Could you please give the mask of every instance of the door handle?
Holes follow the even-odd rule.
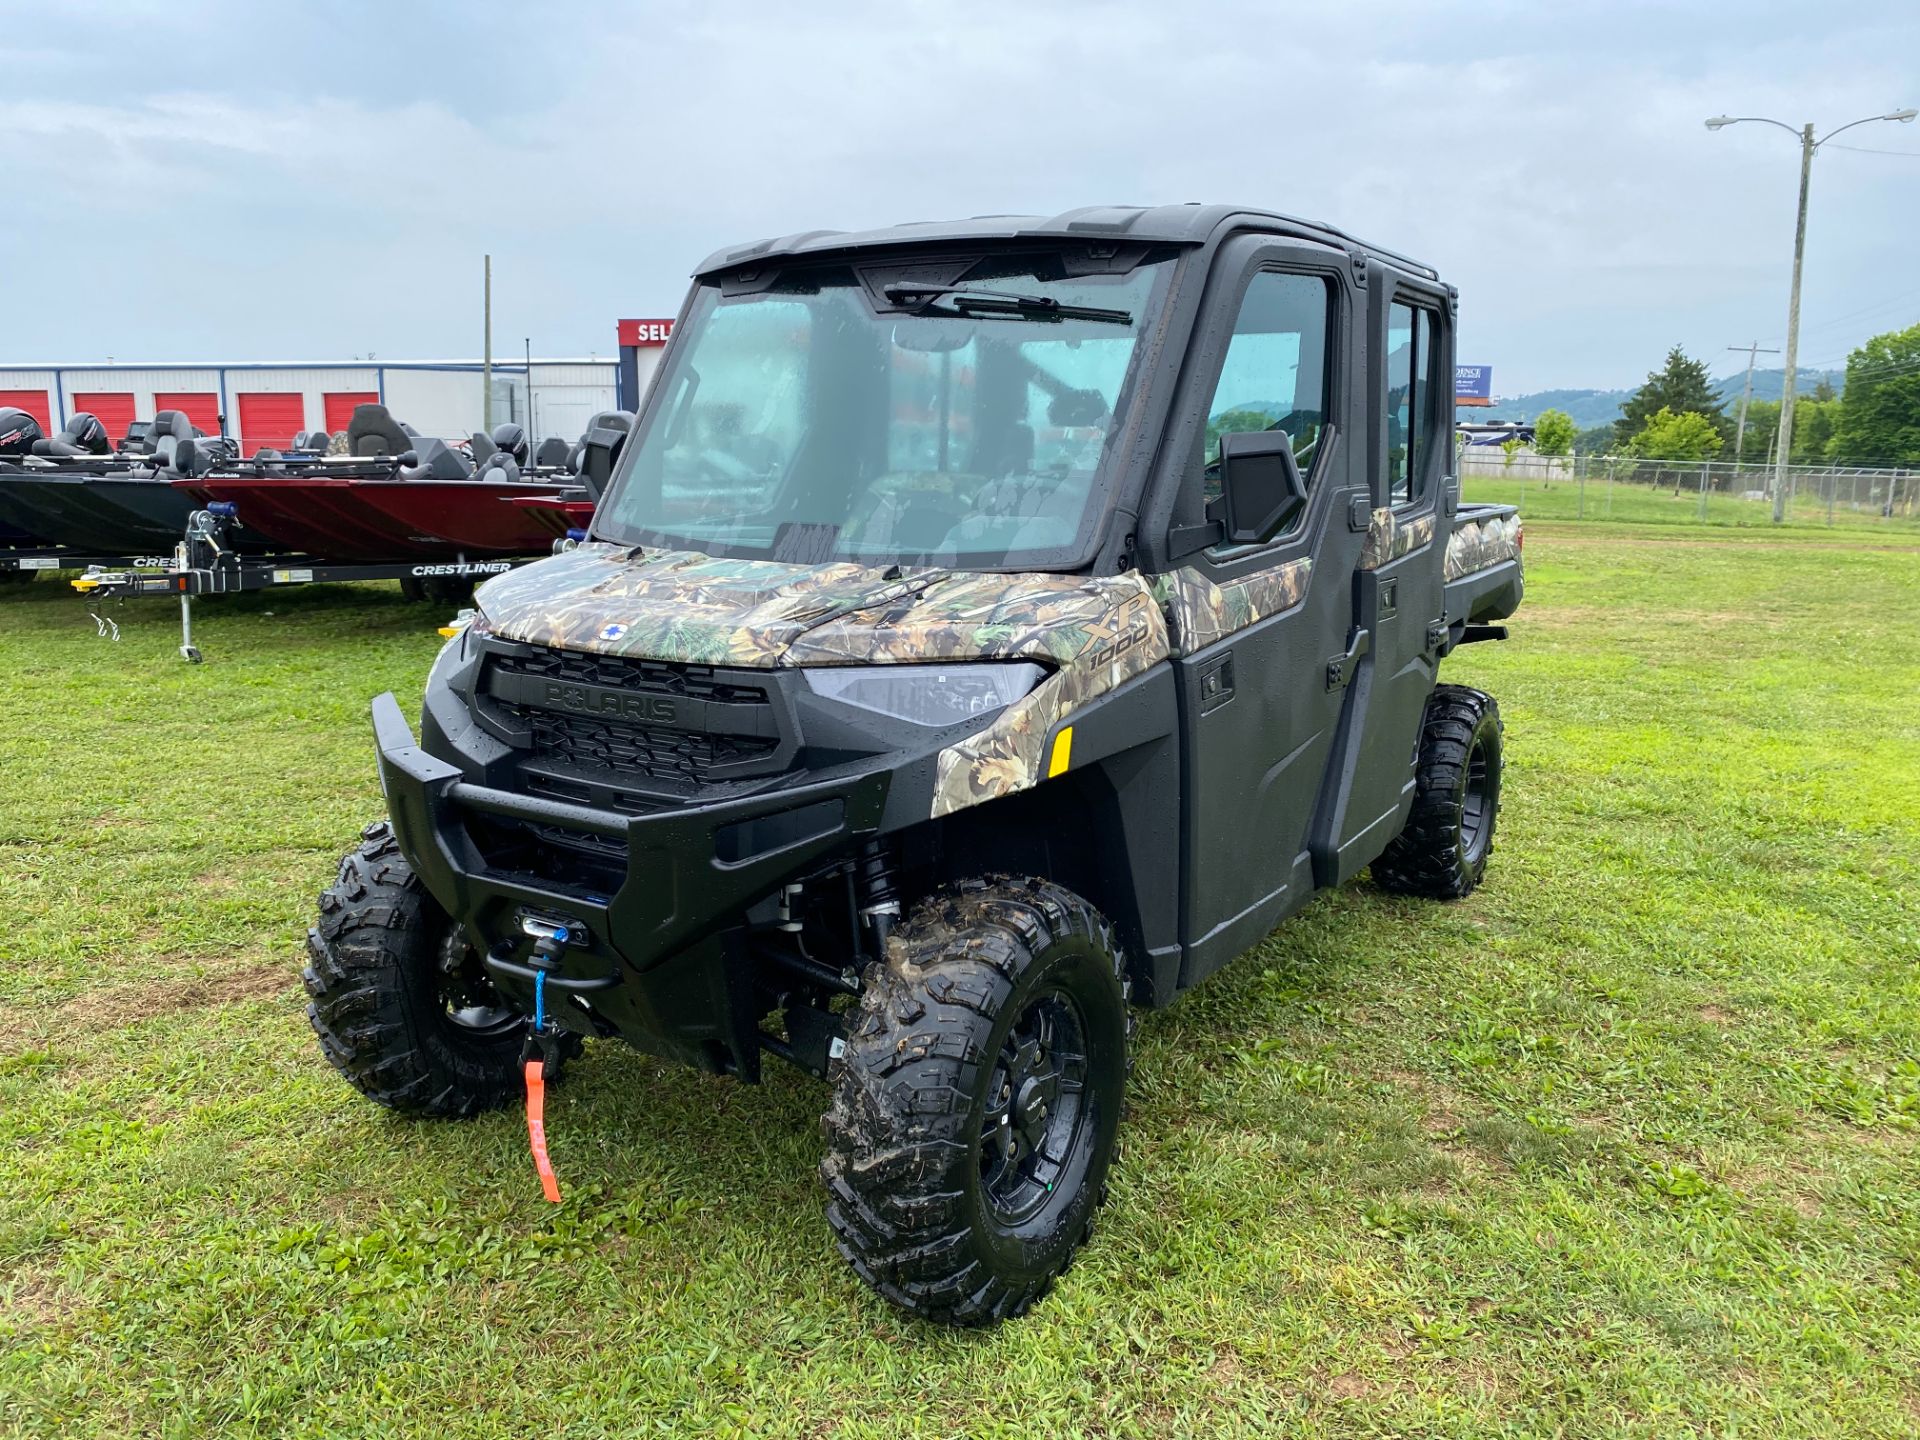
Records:
[[[1334,657],[1327,662],[1326,673],[1326,689],[1330,692],[1342,689],[1350,682],[1355,667],[1360,659],[1371,650],[1371,632],[1363,627],[1355,627],[1351,633],[1346,653]]]

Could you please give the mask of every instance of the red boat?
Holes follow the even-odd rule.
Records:
[[[549,533],[556,538],[566,538],[570,531],[585,530],[589,527],[597,505],[591,499],[570,497],[517,495],[509,498],[508,503],[527,512],[529,516],[548,529]]]
[[[540,510],[509,503],[520,498],[571,500],[582,496],[576,487],[537,482],[523,486],[492,481],[370,478],[273,474],[204,476],[174,483],[204,502],[231,502],[241,523],[283,545],[316,557],[345,562],[365,562],[535,555],[549,551],[556,528]]]

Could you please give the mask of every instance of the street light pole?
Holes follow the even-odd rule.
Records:
[[[1785,520],[1788,476],[1795,404],[1798,332],[1811,165],[1816,145],[1813,125],[1809,122],[1801,131],[1802,152],[1787,335],[1785,343],[1783,392],[1772,497],[1772,519],[1777,525]]]
[[[1920,112],[1910,108],[1848,122],[1816,140],[1814,124],[1808,123],[1799,129],[1767,117],[1733,117],[1721,114],[1704,122],[1711,132],[1729,125],[1749,122],[1770,124],[1796,135],[1802,150],[1794,256],[1784,366],[1784,386],[1774,463],[1772,521],[1782,523],[1785,517],[1794,406],[1801,285],[1805,244],[1811,164],[1816,149],[1836,135],[1855,126],[1876,121],[1911,122]]]

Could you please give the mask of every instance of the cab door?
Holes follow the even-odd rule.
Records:
[[[1432,630],[1444,611],[1443,562],[1455,498],[1452,438],[1452,296],[1445,288],[1375,265],[1370,322],[1376,360],[1368,376],[1376,418],[1361,447],[1368,451],[1373,478],[1371,523],[1354,579],[1354,623],[1363,647],[1346,676],[1350,717],[1329,778],[1331,798],[1315,840],[1317,883],[1335,885],[1357,874],[1399,833],[1412,806],[1416,753],[1426,701],[1435,681],[1438,659]]]
[[[1359,339],[1353,266],[1344,253],[1318,244],[1246,236],[1222,247],[1202,302],[1197,337],[1177,409],[1186,432],[1168,436],[1183,469],[1169,550],[1175,566],[1155,581],[1165,601],[1182,715],[1183,789],[1181,864],[1182,986],[1191,985],[1254,943],[1314,891],[1310,834],[1344,708],[1344,695],[1324,682],[1328,657],[1345,651],[1353,625],[1354,583],[1370,513],[1366,447],[1358,443],[1358,398],[1343,378],[1355,372]],[[1200,521],[1205,501],[1218,494],[1219,437],[1230,430],[1285,430],[1307,485],[1308,506],[1300,519],[1266,545],[1231,548],[1218,544],[1184,556],[1182,536],[1206,533]]]

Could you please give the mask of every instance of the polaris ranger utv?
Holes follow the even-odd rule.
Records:
[[[1491,696],[1435,681],[1438,663],[1460,643],[1500,637],[1522,594],[1519,520],[1509,507],[1461,505],[1452,446],[1454,292],[1428,268],[1319,224],[1232,207],[1174,206],[795,235],[719,252],[703,264],[587,538],[569,551],[492,580],[431,669],[417,741],[391,693],[372,704],[388,818],[344,861],[310,938],[310,1015],[327,1057],[369,1098],[410,1114],[463,1116],[526,1098],[537,1165],[556,1199],[538,1118],[544,1083],[584,1037],[605,1037],[751,1082],[769,1053],[826,1079],[826,1216],[854,1270],[896,1305],[950,1324],[987,1324],[1025,1311],[1068,1264],[1105,1192],[1125,1095],[1131,1006],[1167,1006],[1308,901],[1365,870],[1392,891],[1459,898],[1482,879],[1501,797],[1501,727]]]

